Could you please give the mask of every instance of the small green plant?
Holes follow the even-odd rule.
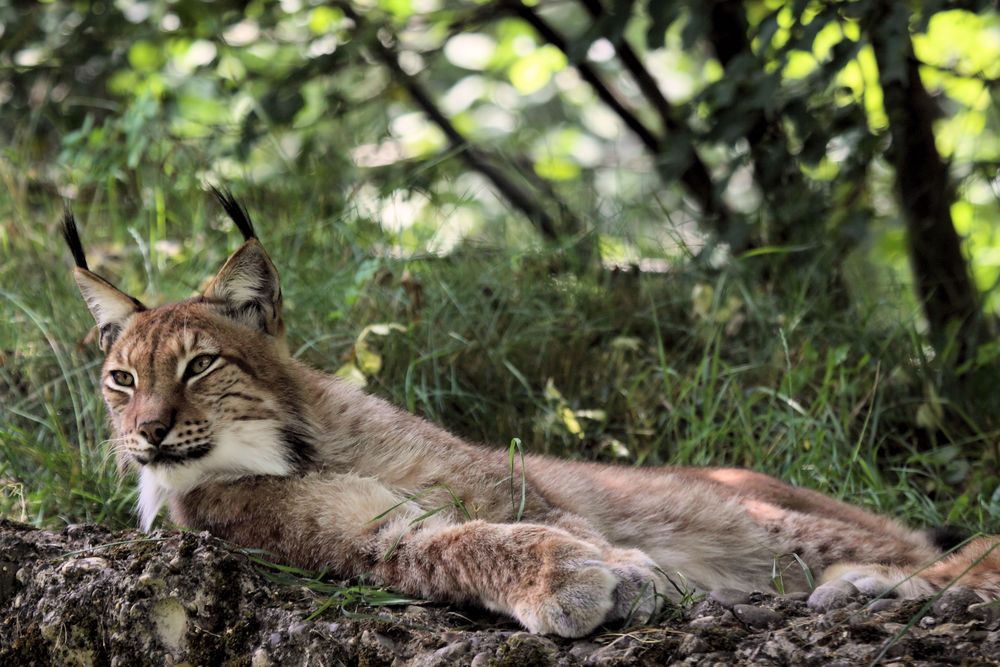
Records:
[[[420,499],[437,490],[445,490],[450,498],[449,502],[427,510],[408,522],[408,527],[415,526],[447,509],[457,509],[468,521],[473,518],[463,500],[448,486],[444,484],[431,486],[402,500],[369,520],[370,523],[379,521],[406,504]],[[383,555],[384,562],[390,560],[399,544],[405,536],[405,531],[401,531],[394,541]]]
[[[526,477],[524,453],[521,439],[516,437],[512,439],[508,448],[508,460],[510,472],[509,485],[513,516],[515,522],[519,522],[523,516],[526,503]],[[520,484],[519,503],[515,493],[515,452],[520,459]]]
[[[815,580],[812,571],[797,553],[791,553],[778,555],[772,558],[772,573],[771,577],[772,585],[779,595],[785,595],[785,589],[783,577],[784,570],[792,566],[798,566],[802,571],[808,590],[815,588]],[[782,567],[781,560],[785,558],[791,559],[794,563]]]
[[[366,616],[356,612],[361,607],[404,606],[420,601],[401,595],[380,587],[367,585],[362,580],[354,584],[333,583],[327,580],[327,572],[315,572],[274,562],[264,556],[270,556],[266,552],[255,549],[242,549],[251,561],[257,565],[268,579],[282,585],[304,587],[318,595],[327,597],[304,619],[308,621],[314,620],[335,606],[342,614],[350,616]]]

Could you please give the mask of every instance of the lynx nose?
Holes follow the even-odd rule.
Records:
[[[149,443],[155,447],[159,446],[165,438],[171,428],[161,421],[154,420],[144,422],[138,426],[138,430]]]

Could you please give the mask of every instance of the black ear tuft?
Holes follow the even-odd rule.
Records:
[[[84,250],[79,235],[74,216],[71,210],[67,207],[64,212],[62,223],[62,230],[63,236],[73,256],[76,266],[83,269],[88,269],[88,266]]]
[[[245,207],[238,203],[231,191],[227,188],[220,189],[212,185],[210,189],[212,193],[221,204],[229,217],[230,217],[239,229],[246,240],[257,238],[249,215]]]

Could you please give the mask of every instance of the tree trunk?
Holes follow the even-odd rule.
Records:
[[[906,226],[908,248],[916,290],[926,317],[932,342],[938,354],[955,363],[961,363],[974,352],[980,333],[980,310],[978,299],[950,212],[955,193],[946,165],[937,151],[932,127],[936,106],[921,81],[908,30],[908,12],[905,5],[885,1],[870,24],[870,35],[876,58],[892,140],[890,156],[896,172],[896,185]]]

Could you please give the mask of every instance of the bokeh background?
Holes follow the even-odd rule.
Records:
[[[5,2],[0,12],[0,513],[42,524],[90,520],[130,526],[134,490],[117,476],[102,444],[109,436],[97,387],[101,361],[56,228],[64,204],[76,210],[94,269],[149,304],[191,296],[237,245],[238,236],[205,191],[210,184],[230,187],[246,203],[282,274],[293,353],[476,441],[504,445],[517,436],[529,451],[631,464],[731,464],[755,468],[921,524],[960,523],[974,530],[1000,531],[998,290],[1000,279],[1000,18],[991,2],[643,0],[372,0],[368,2],[132,0]]]

